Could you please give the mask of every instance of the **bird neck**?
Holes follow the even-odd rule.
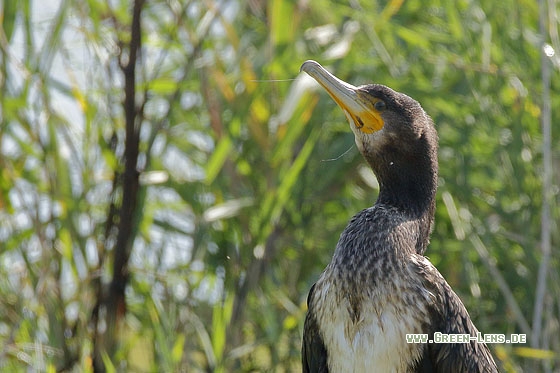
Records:
[[[416,243],[416,252],[422,254],[425,250],[428,244],[435,213],[435,197],[437,186],[437,163],[429,161],[425,164],[419,164],[415,162],[404,164],[391,164],[382,172],[377,172],[378,179],[380,186],[380,192],[376,204],[380,204],[394,208],[409,221],[415,221],[418,226],[419,237]]]

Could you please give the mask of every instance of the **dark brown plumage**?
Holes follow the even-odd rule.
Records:
[[[320,83],[344,111],[349,121],[358,148],[376,175],[380,186],[379,196],[375,204],[355,215],[341,235],[331,262],[311,289],[308,298],[308,313],[305,321],[302,351],[303,372],[353,372],[369,371],[394,372],[497,372],[497,367],[486,345],[474,341],[464,344],[407,344],[405,335],[409,333],[424,333],[432,340],[434,333],[477,335],[477,331],[461,301],[434,266],[422,255],[428,244],[434,218],[438,168],[437,159],[437,134],[430,118],[416,101],[387,87],[375,84],[355,87],[336,78],[314,61],[306,61],[301,68]]]

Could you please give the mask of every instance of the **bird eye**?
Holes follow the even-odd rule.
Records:
[[[378,111],[382,111],[386,109],[386,105],[384,101],[377,101],[376,103],[375,101],[374,108]]]

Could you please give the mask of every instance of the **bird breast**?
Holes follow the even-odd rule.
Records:
[[[406,333],[422,333],[423,326],[428,322],[428,310],[422,293],[415,284],[407,283],[398,273],[391,277],[391,282],[362,290],[361,295],[349,290],[346,284],[336,280],[335,269],[327,268],[317,283],[312,301],[317,312],[317,319],[323,341],[328,354],[329,372],[365,372],[369,371],[390,372],[407,372],[419,360],[422,353],[423,344],[407,344]],[[412,299],[410,294],[417,294],[417,299]]]

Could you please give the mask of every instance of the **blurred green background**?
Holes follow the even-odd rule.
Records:
[[[350,84],[382,83],[416,98],[433,118],[440,136],[440,175],[435,228],[426,254],[463,300],[481,333],[526,333],[527,344],[494,344],[489,346],[503,371],[560,371],[559,175],[560,147],[558,140],[560,45],[558,26],[559,1],[403,0],[384,1],[258,0],[79,1],[75,0],[19,1],[4,0],[1,4],[0,67],[0,371],[258,372],[299,372],[300,348],[307,292],[330,259],[340,233],[352,215],[376,202],[378,184],[357,150],[343,112],[314,82],[298,73],[302,61],[313,58]]]

